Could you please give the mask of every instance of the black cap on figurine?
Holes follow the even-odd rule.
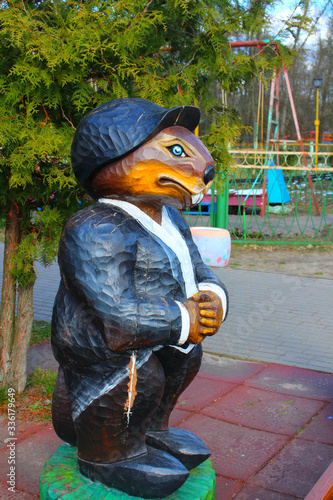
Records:
[[[122,98],[103,103],[84,117],[78,126],[74,137],[71,150],[72,166],[77,179],[84,188],[89,192],[91,191],[91,180],[101,168],[131,153],[167,127],[178,125],[184,127],[193,132],[198,124],[200,117],[200,112],[198,108],[190,106],[179,106],[171,109],[167,109],[149,101],[137,98]]]

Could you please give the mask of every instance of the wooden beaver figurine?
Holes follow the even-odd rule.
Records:
[[[201,141],[192,133],[199,121],[198,108],[184,106],[168,110],[142,99],[119,99],[101,105],[84,118],[77,129],[72,147],[72,165],[78,180],[98,202],[75,214],[65,223],[59,249],[60,287],[55,301],[52,324],[52,344],[55,356],[60,365],[53,401],[53,421],[56,432],[64,441],[78,446],[78,460],[81,473],[91,479],[143,498],[163,498],[178,489],[188,477],[188,471],[207,459],[210,453],[202,441],[188,431],[169,427],[168,420],[179,396],[194,378],[200,367],[202,352],[201,343],[207,335],[215,335],[227,312],[227,294],[223,285],[202,261],[184,218],[177,210],[197,204],[210,187],[214,176],[213,159]]]

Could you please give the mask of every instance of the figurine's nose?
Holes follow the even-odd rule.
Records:
[[[206,185],[211,181],[214,179],[215,175],[215,168],[211,165],[207,167],[205,171],[203,180]]]

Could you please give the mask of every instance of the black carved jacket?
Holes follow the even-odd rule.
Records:
[[[74,417],[88,405],[90,401],[113,386],[126,375],[131,353],[136,350],[138,367],[147,360],[156,346],[177,345],[181,334],[182,324],[181,310],[177,302],[183,303],[188,296],[182,267],[178,257],[160,238],[136,219],[121,207],[97,203],[73,215],[65,224],[60,242],[58,258],[61,276],[61,282],[54,306],[52,322],[52,345],[55,356],[64,370],[66,381],[74,402]],[[222,284],[209,268],[203,263],[185,220],[177,210],[171,207],[164,207],[167,216],[185,241],[191,257],[194,278],[197,284],[204,282],[215,284],[227,293]]]

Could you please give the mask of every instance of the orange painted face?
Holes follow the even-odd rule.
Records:
[[[140,202],[158,208],[164,205],[171,205],[179,209],[191,206],[200,202],[204,195],[211,186],[214,175],[214,162],[209,152],[202,142],[192,133],[183,127],[173,126],[162,131],[138,149],[123,159],[111,164],[98,173],[92,182],[92,186],[98,197],[106,196],[133,202]]]

